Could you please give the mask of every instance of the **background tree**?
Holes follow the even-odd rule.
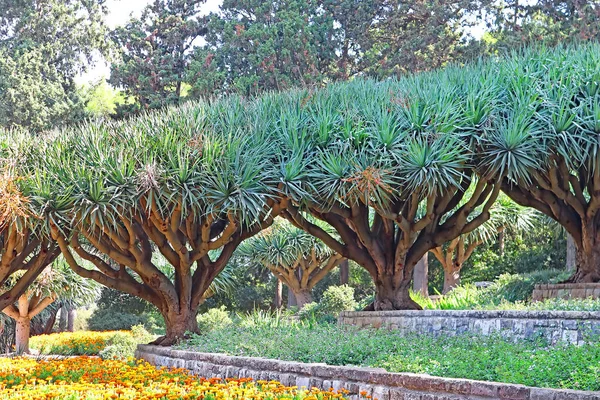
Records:
[[[87,280],[75,274],[61,258],[48,266],[17,300],[15,304],[11,304],[1,311],[16,321],[15,337],[16,353],[29,353],[29,342],[32,319],[53,303],[59,299],[66,302],[89,302],[94,300],[98,293],[98,286],[92,281]],[[13,280],[17,281],[18,273],[7,284],[14,284]]]
[[[293,292],[296,300],[296,305],[300,308],[313,301],[312,290],[316,284],[326,276],[330,271],[341,263],[343,257],[333,251],[318,239],[295,227],[288,223],[280,223],[265,232],[251,239],[241,247],[242,253],[251,260],[258,262],[268,269]]]
[[[532,227],[532,219],[535,217],[534,210],[519,206],[513,202],[506,196],[501,196],[490,210],[490,219],[480,226],[467,234],[461,235],[443,246],[438,246],[430,251],[438,260],[442,266],[444,273],[444,282],[442,294],[446,294],[461,283],[461,271],[464,264],[479,246],[496,238],[499,233],[507,231],[520,231]]]
[[[246,96],[251,96],[265,91],[286,89],[298,86],[306,87],[324,84],[335,57],[336,41],[332,33],[334,26],[334,20],[322,11],[320,2],[309,0],[264,1],[254,0],[249,1],[225,0],[221,6],[219,14],[211,14],[205,46],[197,50],[187,78],[195,95],[206,95],[214,93],[239,93]]]
[[[74,79],[80,73],[87,70],[95,50],[106,51],[108,45],[105,39],[104,12],[104,0],[65,0],[40,0],[24,2],[17,0],[0,0],[0,35],[0,124],[5,127],[24,126],[36,131],[47,129],[79,118],[83,111],[83,103],[78,95]]]
[[[125,94],[134,98],[137,103],[120,105],[120,113],[157,108],[173,104],[178,104],[184,95],[183,84],[194,42],[206,32],[204,19],[200,14],[200,9],[206,0],[155,0],[144,9],[140,18],[133,18],[124,26],[116,28],[111,34],[112,39],[118,48],[118,61],[112,64],[109,83],[124,90]]]
[[[452,1],[424,1],[420,0],[405,2],[378,0],[379,6],[374,18],[367,12],[366,17],[372,19],[368,30],[362,33],[366,37],[360,38],[359,69],[372,76],[382,78],[435,69],[456,61],[463,60],[463,51],[471,37],[468,31],[478,22],[482,2],[470,0]]]
[[[276,187],[272,182],[273,166],[268,164],[266,138],[238,128],[247,124],[247,119],[261,116],[234,100],[210,107],[206,105],[169,110],[124,123],[86,126],[55,138],[45,162],[44,181],[50,181],[52,189],[46,192],[39,189],[50,208],[59,198],[66,197],[66,206],[52,210],[51,222],[53,235],[70,266],[79,274],[107,286],[142,298],[158,308],[166,323],[166,335],[155,343],[166,345],[171,344],[182,337],[186,331],[197,331],[196,313],[217,275],[222,272],[234,251],[241,242],[271,224],[279,206],[275,199]],[[93,270],[80,265],[75,256],[94,264]],[[164,273],[162,260],[167,260],[170,274]]]
[[[485,7],[487,19],[487,28],[490,40],[489,45],[492,50],[509,50],[525,46],[545,44],[554,46],[561,43],[577,41],[597,40],[600,36],[600,28],[597,23],[600,16],[600,2],[595,0],[556,0],[516,1],[494,0],[487,3]]]

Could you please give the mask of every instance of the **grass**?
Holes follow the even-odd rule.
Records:
[[[531,386],[585,390],[600,390],[600,343],[596,342],[580,346],[563,344],[550,346],[541,341],[527,341],[514,343],[498,336],[484,337],[461,336],[437,338],[426,336],[403,336],[394,331],[366,329],[362,330],[327,324],[312,324],[289,321],[284,323],[280,320],[270,323],[267,319],[250,318],[235,325],[194,336],[177,347],[204,352],[218,352],[232,355],[262,357],[303,362],[321,362],[333,365],[347,365],[381,367],[391,372],[425,373],[430,375],[522,384]]]

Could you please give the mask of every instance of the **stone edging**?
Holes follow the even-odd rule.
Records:
[[[566,390],[534,388],[521,385],[435,377],[421,374],[401,373],[391,373],[379,368],[368,368],[333,366],[322,364],[310,364],[261,358],[230,356],[222,354],[193,352],[148,345],[139,345],[135,356],[158,366],[186,368],[197,375],[205,377],[230,378],[250,377],[256,380],[276,380],[285,385],[303,387],[317,387],[325,390],[332,388],[338,390],[342,388],[349,390],[348,399],[358,399],[361,390],[379,400],[489,400],[493,399],[508,400],[600,400],[600,392],[589,392]]]
[[[509,318],[512,319],[550,319],[573,320],[596,320],[600,321],[600,311],[591,312],[587,311],[526,311],[504,310],[403,310],[397,310],[395,311],[345,311],[340,314],[340,317],[411,317],[415,318],[438,317],[472,318],[485,319]]]
[[[488,311],[466,310],[436,310],[406,311],[384,311],[374,312],[350,311],[342,312],[338,320],[340,325],[352,325],[360,327],[386,328],[399,331],[402,335],[411,334],[429,334],[434,336],[485,335],[498,334],[513,340],[528,340],[542,338],[553,344],[560,342],[581,345],[585,343],[598,340],[600,336],[600,312],[546,311]]]

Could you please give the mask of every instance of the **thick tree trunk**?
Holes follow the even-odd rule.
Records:
[[[577,250],[576,243],[572,235],[567,232],[566,251],[566,269],[569,271],[576,271],[577,265],[577,256],[576,258]]]
[[[386,276],[384,277],[380,277],[375,281],[376,293],[374,302],[365,308],[365,311],[378,311],[401,310],[418,310],[422,309],[410,296],[409,291],[411,279],[402,280],[399,285],[394,285],[393,276]]]
[[[349,283],[349,260],[345,260],[341,262],[339,267],[340,271],[340,285],[344,285]]]
[[[424,296],[429,296],[428,287],[428,257],[426,253],[419,261],[416,265],[413,271],[413,290],[416,292],[420,292]]]
[[[53,329],[58,311],[58,309],[55,309],[51,314],[49,318],[46,322],[44,329],[43,334],[48,334],[52,333],[52,329]]]
[[[292,290],[288,287],[288,297],[287,306],[289,307],[293,307],[297,305],[297,302],[294,294]]]
[[[29,353],[29,342],[30,334],[31,322],[30,318],[26,317],[21,317],[16,320],[15,337],[16,351],[18,354]]]
[[[577,270],[573,276],[567,282],[584,283],[600,282],[600,243],[596,244],[594,240],[593,246],[584,246],[587,248],[578,248],[576,252],[576,256]]]
[[[444,279],[443,294],[446,294],[459,285],[460,285],[460,272],[462,265],[457,268],[449,269],[444,268]]]
[[[298,309],[302,309],[305,305],[312,302],[313,300],[312,294],[310,290],[300,290],[302,291],[298,291],[294,292],[294,296],[296,300],[296,304],[298,308]]]
[[[63,332],[66,330],[68,318],[67,313],[68,315],[67,306],[63,304],[60,309],[59,324],[59,332]]]
[[[166,346],[170,346],[185,338],[187,332],[199,333],[198,325],[196,319],[196,311],[186,308],[180,312],[168,311],[163,311],[162,314],[165,321],[166,329],[166,335],[159,338],[151,343],[155,345]]]
[[[500,256],[504,256],[505,250],[505,234],[504,230],[498,233],[498,244],[499,252]]]
[[[77,312],[75,309],[70,307],[67,316],[67,331],[69,332],[73,332],[74,330],[74,324]]]
[[[283,284],[284,283],[280,280],[282,279],[277,278],[276,288],[275,292],[274,305],[275,309],[281,309],[282,307]]]

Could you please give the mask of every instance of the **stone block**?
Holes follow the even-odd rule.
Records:
[[[390,392],[390,400],[406,400],[405,396],[405,392],[399,389],[391,389]]]
[[[503,385],[499,388],[498,393],[498,399],[517,400],[527,400],[529,397],[529,388],[519,385],[510,385],[506,384],[508,385]]]
[[[555,400],[555,392],[551,390],[535,388],[531,390],[530,395],[530,400]]]

